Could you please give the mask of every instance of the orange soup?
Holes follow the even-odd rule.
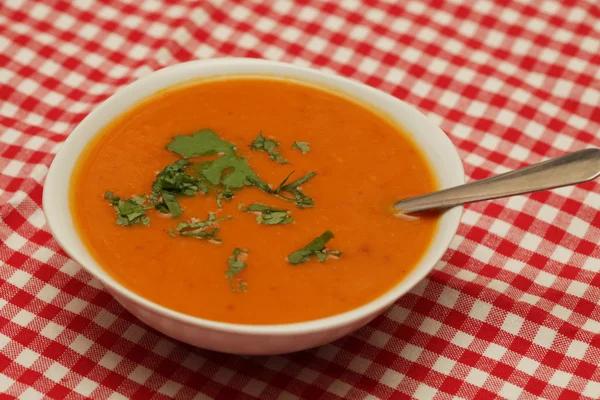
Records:
[[[218,321],[248,324],[273,324],[299,322],[330,316],[364,305],[392,288],[416,265],[428,247],[436,229],[437,217],[404,220],[393,216],[392,206],[397,199],[436,190],[436,182],[427,161],[401,128],[376,111],[349,98],[345,95],[293,80],[261,77],[243,77],[197,81],[158,92],[125,112],[102,130],[78,161],[71,183],[70,205],[79,234],[98,263],[120,283],[149,300],[187,314]]]

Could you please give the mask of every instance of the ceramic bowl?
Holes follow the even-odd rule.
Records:
[[[443,131],[417,110],[396,98],[366,85],[328,73],[267,60],[229,58],[186,62],[159,70],[120,89],[86,117],[68,137],[51,165],[44,187],[43,206],[48,225],[55,238],[66,253],[103,284],[106,289],[130,312],[148,325],[173,338],[203,348],[228,353],[262,355],[293,352],[321,345],[335,340],[363,326],[383,312],[429,273],[445,252],[458,228],[462,210],[459,206],[446,212],[441,217],[437,232],[429,248],[415,268],[393,288],[378,298],[353,310],[329,317],[300,323],[265,325],[249,325],[217,322],[188,315],[166,308],[135,293],[117,281],[98,264],[85,247],[76,231],[69,206],[69,184],[75,163],[88,142],[109,122],[143,99],[162,89],[187,81],[200,78],[247,75],[261,75],[285,77],[331,88],[378,109],[402,126],[420,148],[432,166],[441,189],[464,183],[463,166],[455,148]]]

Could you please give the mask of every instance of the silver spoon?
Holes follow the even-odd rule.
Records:
[[[415,197],[400,200],[393,206],[397,211],[407,214],[426,210],[445,209],[469,203],[534,192],[571,185],[592,180],[600,175],[600,148],[588,148],[512,171],[489,178]]]

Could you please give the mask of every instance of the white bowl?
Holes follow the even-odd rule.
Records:
[[[274,325],[249,325],[217,322],[187,315],[161,306],[131,291],[105,272],[89,253],[76,232],[69,206],[69,184],[75,162],[86,145],[105,125],[141,100],[161,89],[196,78],[217,76],[256,75],[283,76],[333,88],[372,106],[387,114],[409,133],[432,165],[440,186],[445,188],[465,183],[462,163],[454,146],[444,133],[417,110],[390,95],[355,81],[314,70],[266,60],[229,58],[187,62],[162,69],[134,82],[119,90],[87,116],[68,137],[51,165],[44,187],[43,206],[48,225],[55,238],[66,252],[104,285],[109,292],[131,313],[153,328],[181,341],[203,348],[229,353],[260,355],[293,352],[321,345],[337,339],[363,326],[383,312],[429,273],[447,249],[459,225],[462,210],[459,206],[444,213],[432,243],[416,267],[395,287],[371,302],[353,310],[329,317],[306,322]]]

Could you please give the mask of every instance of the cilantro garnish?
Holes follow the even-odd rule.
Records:
[[[259,188],[262,191],[268,194],[274,194],[274,192],[272,188],[266,183],[259,178],[257,177],[248,177],[247,179],[250,183],[250,184],[255,186]]]
[[[251,178],[247,179],[265,193],[274,195],[281,199],[295,203],[298,208],[309,208],[315,206],[312,198],[304,194],[300,188],[301,185],[307,182],[317,174],[315,171],[310,172],[304,176],[288,184],[286,183],[294,171],[292,173],[288,174],[284,180],[278,185],[276,189],[272,189],[269,185],[262,181],[257,176],[256,179]],[[284,192],[288,192],[294,197],[290,197],[283,194]]]
[[[217,194],[216,198],[218,207],[222,209],[222,202],[223,200],[227,201],[231,201],[232,200],[234,196],[234,192],[228,188],[225,189],[225,190],[218,193]]]
[[[199,179],[185,173],[184,170],[190,163],[185,160],[179,160],[164,168],[157,176],[152,185],[152,191],[150,195],[150,200],[157,210],[164,213],[170,212],[173,218],[178,217],[182,212],[176,197],[181,195],[192,196],[200,192],[206,193],[209,189]]]
[[[198,174],[204,178],[207,182],[215,186],[221,186],[225,189],[217,195],[218,206],[222,208],[222,200],[230,200],[233,196],[234,190],[253,185],[268,187],[249,166],[246,159],[237,155],[235,151],[235,145],[220,138],[211,130],[203,130],[192,135],[178,135],[167,145],[167,149],[187,158],[205,155],[221,154],[219,158],[209,161],[200,162],[195,165]]]
[[[228,269],[225,273],[230,285],[232,291],[237,292],[245,292],[247,289],[247,285],[244,281],[239,283],[239,289],[235,284],[233,278],[243,270],[247,266],[246,262],[239,259],[241,255],[247,255],[249,251],[240,248],[236,248],[228,259]]]
[[[306,195],[299,189],[296,189],[291,192],[294,196],[294,200],[293,200],[298,208],[309,208],[314,207],[314,202],[312,198]],[[288,200],[290,199],[285,199]]]
[[[104,197],[113,207],[117,215],[116,225],[129,226],[139,224],[148,225],[151,219],[146,214],[146,210],[153,207],[144,205],[147,201],[147,195],[143,194],[124,200],[121,200],[119,196],[115,196],[111,190],[104,193]]]
[[[314,202],[312,198],[302,192],[300,186],[312,179],[317,173],[313,171],[300,178],[290,183],[286,183],[291,175],[290,173],[278,186],[273,192],[278,197],[287,201],[294,202],[298,208],[309,208],[314,206]],[[283,192],[287,192],[291,193],[293,197],[289,197],[283,194]]]
[[[288,257],[289,262],[294,265],[308,261],[314,255],[320,262],[324,262],[327,258],[328,255],[339,257],[342,253],[336,250],[329,250],[325,249],[325,246],[328,241],[334,237],[334,234],[328,230],[320,236],[311,241],[307,246],[292,253]]]
[[[283,157],[279,155],[279,151],[275,149],[280,145],[277,141],[265,138],[261,132],[251,145],[251,149],[256,150],[263,151],[267,152],[271,160],[273,160],[281,164],[289,164]]]
[[[308,142],[303,142],[295,141],[291,147],[293,149],[297,149],[303,153],[307,153],[312,150],[311,149]]]
[[[295,171],[291,171],[276,188],[275,190],[272,190],[272,193],[277,194],[279,194],[284,186],[291,176]]]
[[[211,130],[205,129],[190,135],[181,135],[175,136],[171,142],[166,147],[167,149],[180,155],[184,158],[189,158],[202,155],[211,155],[219,153],[231,152],[235,149],[235,145],[222,139]]]
[[[226,188],[231,189],[239,189],[243,187],[253,185],[250,179],[259,180],[258,176],[249,166],[245,158],[240,158],[232,151],[224,153],[220,158],[213,161],[202,162],[196,165],[198,173],[202,175],[213,185],[222,185]]]
[[[279,192],[280,191],[288,191],[293,192],[293,191],[298,189],[298,187],[304,184],[317,175],[317,171],[312,171],[310,172],[304,176],[288,184],[285,184],[285,183],[289,177],[284,180],[280,186]]]
[[[217,233],[219,232],[219,228],[215,227],[209,230],[212,226],[219,222],[232,219],[232,217],[217,218],[214,213],[209,213],[207,220],[192,220],[189,222],[182,222],[178,224],[176,229],[181,236],[196,237],[202,239],[221,241],[221,239],[216,237]]]
[[[258,203],[254,203],[242,210],[246,212],[258,213],[256,220],[259,224],[269,225],[288,224],[294,221],[289,215],[287,210],[280,209],[276,209],[272,207]]]

